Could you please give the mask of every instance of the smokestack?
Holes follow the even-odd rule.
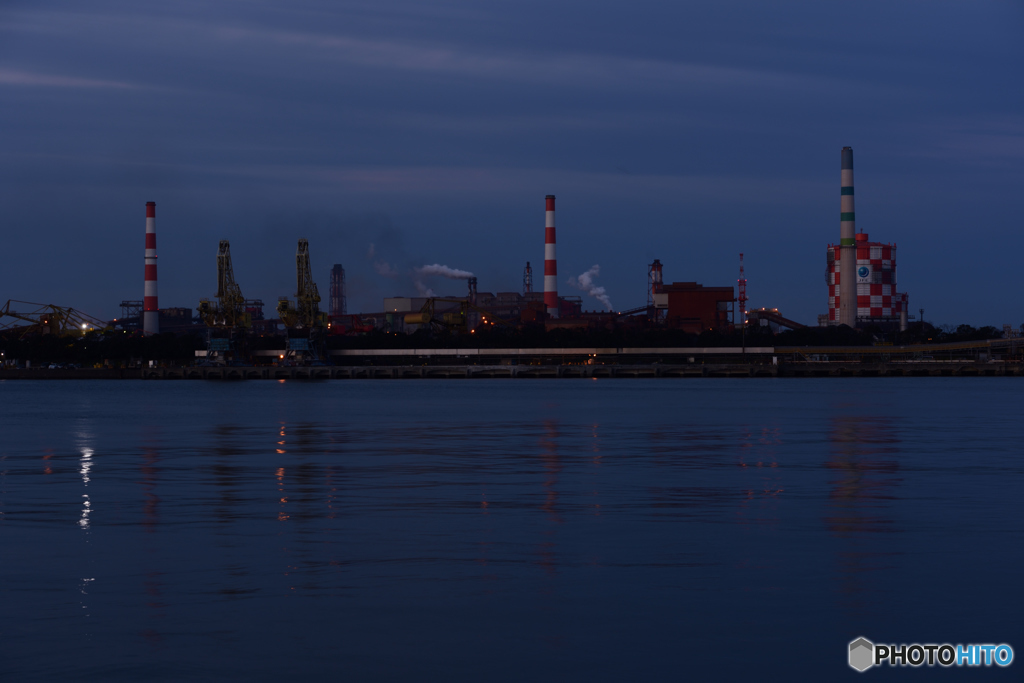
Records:
[[[857,313],[856,258],[853,160],[852,147],[843,147],[841,153],[841,216],[839,257],[840,261],[839,280],[839,307],[837,324],[856,327]]]
[[[559,313],[557,285],[556,237],[555,228],[555,195],[546,195],[545,233],[544,291],[544,301],[547,314],[553,318],[557,318]]]
[[[347,299],[345,290],[346,282],[345,270],[341,264],[334,264],[330,272],[329,314],[331,318],[335,318],[347,315]]]
[[[144,289],[143,324],[144,334],[149,335],[159,333],[159,312],[157,290],[157,267],[155,217],[155,202],[146,202],[146,221]]]

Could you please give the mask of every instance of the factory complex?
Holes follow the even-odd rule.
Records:
[[[590,288],[590,294],[603,301],[606,310],[586,311],[581,296],[567,296],[558,292],[556,196],[544,197],[544,250],[542,287],[536,290],[530,260],[524,266],[521,290],[500,292],[478,291],[478,279],[473,273],[438,264],[420,267],[417,272],[465,281],[464,296],[440,297],[428,291],[418,296],[386,296],[377,311],[349,312],[345,273],[341,263],[330,266],[328,300],[323,302],[313,275],[311,246],[306,239],[298,239],[296,253],[296,287],[292,297],[282,296],[271,309],[260,299],[246,299],[234,275],[229,241],[221,240],[217,250],[217,288],[215,297],[200,299],[195,307],[160,308],[158,291],[156,202],[146,202],[143,297],[121,301],[121,317],[104,322],[72,309],[10,300],[0,311],[0,334],[9,339],[96,331],[150,337],[164,333],[201,337],[194,363],[206,366],[278,364],[291,367],[328,364],[333,349],[400,345],[395,337],[413,337],[413,347],[473,346],[473,340],[516,331],[538,333],[627,329],[642,333],[659,330],[691,335],[748,333],[803,330],[806,325],[783,316],[776,307],[749,310],[742,253],[736,285],[664,280],[664,265],[657,259],[647,265],[647,301],[628,310],[614,311],[602,288]],[[817,327],[865,329],[880,335],[908,330],[911,321],[908,294],[897,291],[896,244],[872,241],[856,229],[852,148],[841,149],[840,186],[840,234],[838,243],[826,245],[826,286],[821,293],[827,312],[818,316]]]

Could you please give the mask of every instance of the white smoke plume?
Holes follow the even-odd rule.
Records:
[[[600,272],[600,266],[596,264],[587,271],[576,278],[569,278],[568,283],[572,286],[584,291],[591,296],[599,300],[609,312],[614,309],[604,286],[597,286],[594,282],[594,278],[598,276]]]
[[[426,286],[420,281],[416,279],[415,284],[417,290],[421,297],[427,297],[429,298],[437,296],[432,289]]]
[[[467,279],[475,276],[473,273],[468,271],[450,268],[448,266],[435,263],[431,265],[427,265],[416,268],[416,272],[421,275],[439,275],[451,279]]]
[[[374,263],[374,270],[380,275],[392,278],[397,277],[399,273],[396,269],[385,261],[379,260]]]

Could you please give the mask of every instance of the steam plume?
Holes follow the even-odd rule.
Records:
[[[387,277],[397,277],[398,271],[385,261],[379,260],[374,263],[374,270],[380,275]]]
[[[570,278],[568,283],[572,286],[584,291],[591,296],[599,300],[609,312],[613,309],[612,304],[604,286],[597,286],[593,280],[600,274],[600,266],[596,264],[589,269],[589,270],[575,278]]]
[[[416,268],[416,272],[421,275],[439,275],[451,279],[467,279],[475,276],[473,273],[468,271],[450,268],[447,265],[436,264],[428,265]]]

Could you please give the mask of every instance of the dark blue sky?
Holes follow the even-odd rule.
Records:
[[[97,2],[6,2],[0,9],[0,297],[76,306],[101,317],[113,317],[122,298],[142,298],[144,201],[157,201],[161,306],[191,306],[214,293],[217,240],[229,239],[242,292],[269,302],[293,293],[295,240],[309,237],[315,275],[325,295],[330,264],[342,262],[348,270],[351,310],[379,310],[384,295],[415,295],[413,267],[437,262],[477,273],[481,291],[518,290],[525,261],[542,265],[544,194],[557,194],[560,284],[595,265],[616,309],[644,304],[647,263],[661,258],[667,280],[735,284],[738,252],[745,251],[752,306],[770,306],[809,324],[826,309],[824,246],[839,239],[839,148],[855,147],[858,229],[898,245],[899,287],[934,323],[1024,323],[1019,290],[1024,186],[1024,4],[1005,1],[765,2],[309,2]],[[426,283],[441,293],[462,294],[463,283],[435,279]]]

